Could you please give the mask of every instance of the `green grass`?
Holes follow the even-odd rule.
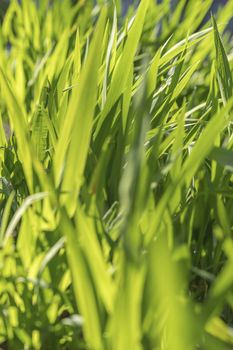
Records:
[[[233,1],[229,0],[207,24],[202,23],[213,1],[206,0],[179,1],[175,11],[171,12],[168,0],[158,4],[152,0],[141,0],[137,12],[131,5],[126,16],[122,17],[120,1],[114,6],[112,1],[79,1],[72,5],[70,0],[56,1],[49,7],[48,0],[40,0],[37,8],[32,0],[16,1],[12,0],[0,29],[0,256],[0,348],[14,350],[28,349],[147,350],[229,350],[233,348],[233,92],[233,47],[226,28],[233,10]]]

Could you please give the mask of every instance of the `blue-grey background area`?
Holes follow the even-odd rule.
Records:
[[[226,3],[231,0],[214,0],[213,3],[211,10],[210,8],[210,13],[213,12],[213,13],[217,11],[218,7],[226,4]],[[127,9],[129,5],[135,4],[135,0],[122,0],[123,8],[124,13]],[[179,0],[171,0],[171,7],[175,7]],[[157,0],[158,3],[160,3],[164,0]],[[194,0],[187,0],[187,4],[190,1],[196,1]]]
[[[212,10],[215,12],[218,7],[218,6],[226,4],[229,0],[214,0],[213,3]],[[124,9],[128,9],[126,8],[131,4],[135,3],[135,0],[124,0],[122,1]],[[171,2],[172,6],[173,6],[180,0],[171,0]],[[157,0],[158,3],[160,3],[164,0]],[[187,0],[187,4],[190,1],[196,1],[194,0]]]
[[[218,7],[223,5],[227,3],[229,1],[233,1],[231,0],[214,0],[213,3],[212,7],[210,10],[208,16],[207,14],[207,18],[210,17],[211,12],[214,13],[217,11]],[[135,4],[140,2],[140,0],[122,0],[122,4],[123,14],[126,12],[129,5]],[[9,3],[9,0],[0,0],[0,19],[2,19]],[[176,6],[176,4],[180,1],[178,0],[171,0],[171,9],[172,11],[172,7]],[[160,3],[164,0],[154,0],[156,1],[159,3]],[[190,1],[194,1],[195,3],[195,0],[187,0],[187,4]],[[233,22],[231,25],[232,31],[233,29]],[[78,0],[72,0],[75,2],[80,1]],[[53,0],[56,1],[63,1],[61,0]],[[95,1],[93,0],[93,5]],[[33,1],[35,0],[30,0]]]
[[[9,2],[8,0],[0,0],[0,19],[2,19],[6,10],[7,6]]]
[[[220,6],[224,6],[229,1],[233,1],[231,0],[213,0],[213,3],[204,20],[204,22],[211,18],[211,13],[214,14],[215,14]],[[122,0],[122,10],[123,14],[127,12],[127,8],[131,5],[135,5],[139,3],[141,1],[139,0]],[[179,1],[179,0],[170,0],[171,2],[171,12]],[[228,28],[233,32],[233,13],[232,15],[232,19],[229,24]],[[186,0],[186,4],[187,4],[191,1],[195,2],[197,0]],[[163,0],[154,0],[158,3],[162,3]]]

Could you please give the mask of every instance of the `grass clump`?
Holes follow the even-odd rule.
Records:
[[[201,349],[210,350],[232,349],[233,293],[233,242],[232,238],[233,214],[232,59],[231,44],[226,30],[233,8],[231,0],[207,23],[203,21],[211,6],[212,0],[180,1],[171,13],[169,1],[141,0],[136,11],[132,6],[122,18],[120,2],[102,1],[53,1],[41,0],[38,4],[25,0],[21,4],[12,0],[4,17],[0,32],[0,170],[1,174],[0,229],[0,344],[3,349],[16,349],[173,350]]]

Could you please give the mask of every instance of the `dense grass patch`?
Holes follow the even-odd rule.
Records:
[[[132,6],[125,17],[121,16],[120,0],[114,6],[111,1],[79,1],[75,3],[70,0],[56,1],[40,0],[36,6],[32,0],[11,1],[0,30],[0,221],[0,348],[8,349],[173,350],[225,350],[233,348],[233,231],[233,143],[232,124],[233,96],[231,39],[226,29],[233,10],[232,0],[209,23],[202,23],[211,5],[212,0],[180,0],[172,13],[167,0],[159,4],[152,0],[141,0],[136,13]]]

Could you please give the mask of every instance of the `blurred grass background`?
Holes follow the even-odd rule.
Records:
[[[23,6],[13,0],[0,31],[0,113],[12,127],[8,136],[0,124],[1,199],[0,204],[0,346],[14,350],[28,349],[161,350],[232,350],[233,338],[233,216],[233,131],[232,116],[233,94],[232,70],[233,66],[233,47],[224,31],[233,11],[233,0],[216,17],[219,31],[214,19],[200,29],[212,0],[180,0],[172,13],[167,0],[157,6],[153,0],[142,0],[136,13],[131,9],[124,18],[113,6],[113,1],[98,1],[99,6],[93,7],[94,1],[78,1],[74,7],[69,0],[55,0],[49,8],[47,0],[40,0],[35,8],[33,0],[23,0]]]

